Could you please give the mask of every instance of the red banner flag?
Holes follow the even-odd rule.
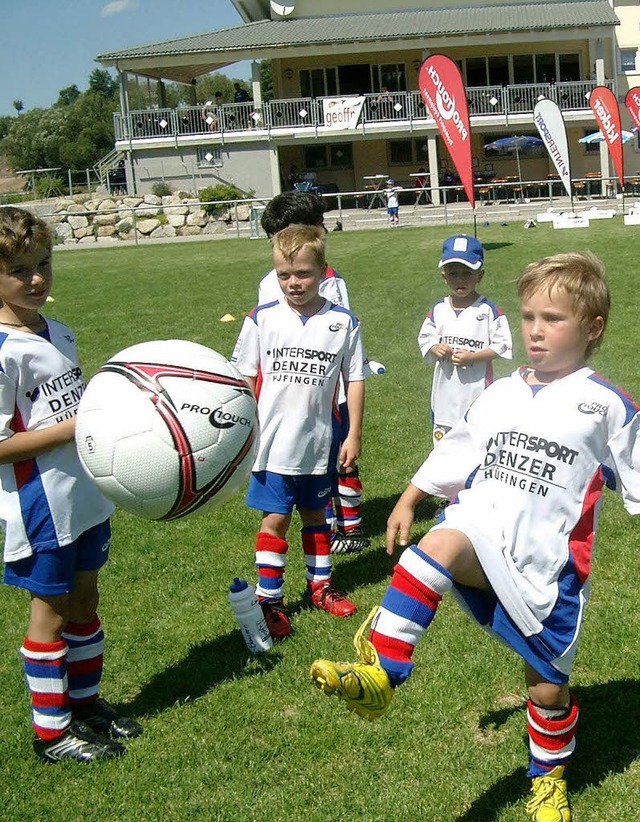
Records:
[[[427,109],[435,121],[455,168],[471,206],[475,208],[475,198],[473,184],[471,136],[465,89],[459,69],[456,63],[445,55],[435,54],[428,57],[422,64],[419,74],[419,88]]]
[[[630,88],[625,97],[625,105],[628,112],[634,125],[638,129],[640,129],[640,87]]]
[[[619,107],[615,94],[606,86],[596,86],[591,92],[589,98],[589,104],[594,114],[597,123],[602,133],[614,165],[621,188],[624,184],[621,124]]]

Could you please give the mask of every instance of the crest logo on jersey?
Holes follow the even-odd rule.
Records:
[[[329,330],[333,332],[336,332],[342,329],[346,329],[348,325],[340,323],[339,323],[335,323],[329,326]]]
[[[602,416],[606,416],[608,412],[608,406],[595,402],[590,403],[581,403],[578,407],[578,411],[586,415],[599,414]]]

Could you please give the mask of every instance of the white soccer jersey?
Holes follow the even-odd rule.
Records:
[[[320,295],[331,302],[348,309],[350,308],[348,293],[345,281],[335,270],[328,266],[326,272],[320,283],[319,291]],[[266,273],[259,283],[258,292],[258,305],[264,305],[270,302],[283,300],[283,293],[278,281],[277,274],[275,268]]]
[[[332,414],[339,376],[347,382],[363,380],[362,351],[359,322],[351,312],[326,300],[321,310],[310,317],[301,316],[284,302],[272,302],[255,308],[246,318],[237,341],[231,360],[245,376],[257,377],[258,410],[260,425],[259,448],[253,471],[267,470],[286,475],[325,474],[328,470],[328,460],[332,436]]]
[[[434,528],[455,528],[468,536],[503,611],[489,627],[520,651],[513,624],[542,658],[565,675],[570,671],[588,592],[588,579],[603,485],[619,490],[628,513],[640,514],[640,418],[638,407],[622,392],[585,367],[536,391],[525,382],[526,368],[493,383],[474,403],[465,418],[452,428],[410,481],[425,493],[459,499],[446,509],[444,520]]]
[[[26,557],[39,550],[69,544],[85,531],[108,518],[114,506],[104,498],[87,476],[82,467],[73,441],[43,453],[35,458],[16,463],[0,465],[0,524],[4,532],[4,561],[9,562]],[[4,440],[17,432],[44,428],[75,415],[85,386],[77,359],[73,334],[68,327],[56,321],[47,319],[50,341],[40,336],[0,326],[0,439]]]
[[[448,344],[452,349],[475,351],[491,348],[499,356],[510,360],[512,356],[512,339],[507,317],[496,305],[480,295],[472,305],[462,310],[454,310],[449,297],[443,298],[434,305],[426,316],[418,336],[418,344],[425,363],[435,363],[431,394],[431,410],[432,424],[449,428],[462,418],[471,404],[493,380],[493,370],[491,361],[478,362],[464,367],[455,367],[450,359],[438,360],[429,352],[433,346],[442,342]]]

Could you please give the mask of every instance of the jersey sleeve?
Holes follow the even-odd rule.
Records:
[[[507,316],[501,312],[494,317],[491,323],[489,331],[489,347],[499,356],[505,359],[511,359],[513,350],[512,337]]]
[[[325,299],[346,309],[350,310],[349,298],[346,284],[344,280],[335,270],[331,269],[329,274],[332,274],[321,281],[321,285],[320,292]]]
[[[352,327],[350,331],[342,366],[342,376],[345,383],[359,381],[363,380],[365,375],[364,370],[364,365],[365,357],[362,345],[360,323],[354,318],[352,322]]]
[[[430,353],[430,349],[440,341],[440,334],[436,327],[434,316],[434,310],[431,309],[423,322],[418,335],[418,345],[422,356],[426,363],[431,364],[436,362],[436,358]]]
[[[4,370],[0,368],[0,441],[7,439],[15,433],[11,426],[15,411],[17,388],[15,383]]]
[[[636,515],[640,514],[640,411],[636,411],[632,419],[616,431],[608,443],[609,458],[605,461],[605,472],[613,475],[614,482],[608,482],[621,494],[625,509],[631,514]]]
[[[236,366],[243,376],[250,377],[256,377],[259,371],[260,360],[259,337],[259,331],[256,319],[252,315],[248,315],[245,319],[236,342],[230,361]]]

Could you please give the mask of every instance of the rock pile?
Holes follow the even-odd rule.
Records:
[[[67,197],[48,202],[47,212],[41,211],[41,216],[51,224],[60,242],[65,244],[90,244],[99,240],[111,240],[115,242],[135,239],[137,233],[138,240],[195,235],[224,234],[231,224],[250,221],[251,209],[245,202],[235,205],[221,204],[213,214],[207,214],[199,200],[195,198],[176,194],[160,197],[154,195],[118,197],[94,194],[93,197]]]

